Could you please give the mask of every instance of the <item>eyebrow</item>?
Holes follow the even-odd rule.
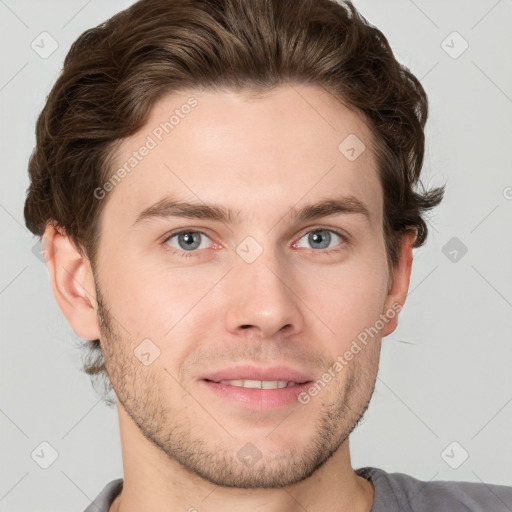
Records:
[[[140,212],[132,226],[157,218],[165,218],[172,217],[211,220],[229,224],[240,223],[242,219],[241,211],[210,204],[196,203],[176,200],[170,197],[166,197]],[[354,196],[345,196],[336,198],[328,199],[312,204],[307,205],[299,209],[291,208],[287,215],[299,222],[303,222],[323,217],[344,214],[358,214],[370,221],[369,209],[362,201]]]

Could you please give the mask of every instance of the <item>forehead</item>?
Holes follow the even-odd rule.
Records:
[[[155,104],[142,128],[135,134],[123,140],[116,150],[112,175],[118,177],[110,188],[104,217],[114,216],[133,223],[140,212],[167,196],[200,203],[224,204],[240,213],[239,218],[247,220],[257,218],[275,222],[275,216],[319,199],[351,195],[366,204],[373,222],[378,225],[382,218],[382,194],[371,144],[370,132],[362,117],[320,87],[294,84],[281,86],[258,98],[231,91],[188,91],[165,96]]]

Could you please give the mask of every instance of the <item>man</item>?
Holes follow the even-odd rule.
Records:
[[[369,405],[375,384],[382,338],[394,331],[408,290],[413,248],[423,245],[428,233],[422,214],[440,203],[444,188],[417,192],[422,164],[428,100],[418,80],[395,60],[385,36],[360,16],[350,2],[342,5],[330,0],[141,0],[104,24],[83,34],[74,44],[37,124],[37,146],[30,162],[31,183],[25,208],[26,225],[42,238],[55,298],[76,334],[89,341],[97,359],[85,370],[92,375],[106,376],[116,395],[125,478],[110,482],[86,511],[133,512],[143,510],[375,511],[394,510],[512,510],[512,487],[461,482],[426,482],[374,468],[352,469],[348,438]]]

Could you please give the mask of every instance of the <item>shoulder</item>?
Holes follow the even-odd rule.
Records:
[[[450,481],[423,481],[402,473],[388,473],[381,469],[369,467],[357,469],[355,473],[371,481],[375,489],[374,505],[371,512],[377,512],[393,510],[406,510],[418,512],[429,511],[429,512],[450,510],[450,512],[490,512],[512,512],[512,487],[494,484]]]
[[[84,512],[107,512],[112,504],[117,495],[121,492],[124,482],[123,478],[119,478],[108,483],[105,486],[91,504],[86,508]]]

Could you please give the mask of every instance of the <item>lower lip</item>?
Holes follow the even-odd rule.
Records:
[[[201,382],[215,393],[236,402],[243,407],[263,409],[274,409],[298,402],[298,396],[310,387],[312,381],[283,388],[269,389],[247,388],[214,382],[206,380],[201,380]]]

